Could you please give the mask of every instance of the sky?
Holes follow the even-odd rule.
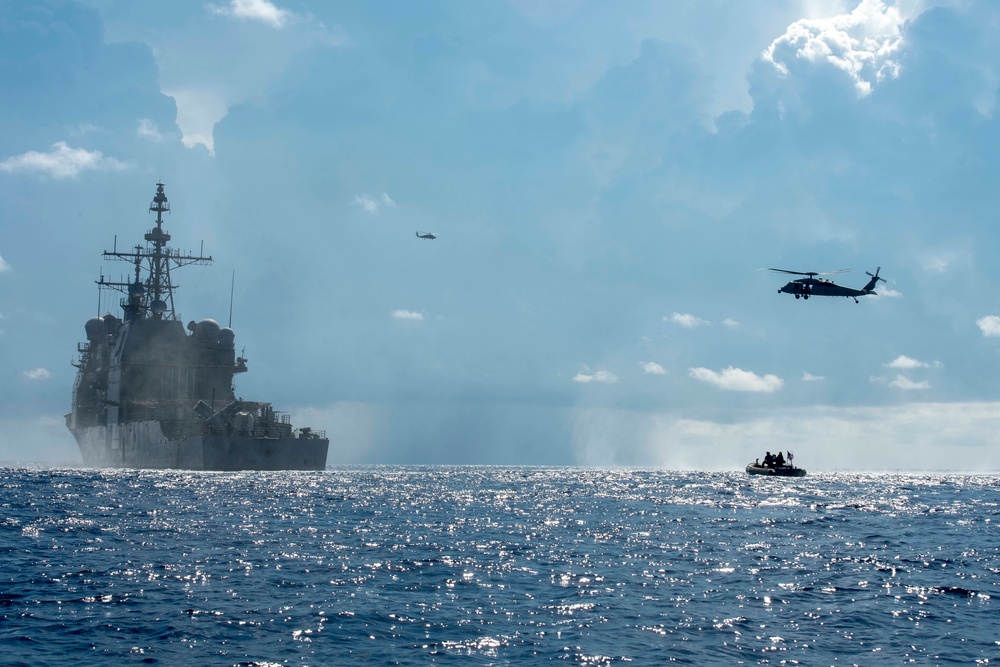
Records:
[[[148,210],[157,181],[165,182],[173,247],[212,255],[213,265],[183,268],[175,296],[180,318],[228,321],[232,283],[232,326],[251,371],[236,378],[237,395],[290,413],[294,423],[328,431],[331,464],[497,464],[659,467],[735,471],[766,451],[790,451],[807,470],[1000,470],[1000,225],[999,42],[1000,4],[971,0],[596,2],[569,0],[327,2],[304,0],[216,0],[170,3],[141,0],[0,1],[0,461],[79,464],[81,455],[64,424],[86,319],[118,308],[92,281],[124,274],[126,266],[102,261],[102,251],[134,243],[154,224]],[[791,276],[766,270],[833,271],[837,283],[860,289],[880,266],[877,296],[799,300],[777,291]]]

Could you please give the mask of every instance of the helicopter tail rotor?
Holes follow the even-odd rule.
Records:
[[[867,285],[863,289],[865,292],[874,294],[874,289],[879,281],[886,282],[884,278],[879,277],[880,268],[879,266],[874,274],[866,271],[866,274],[872,278]]]

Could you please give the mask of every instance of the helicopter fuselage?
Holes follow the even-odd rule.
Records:
[[[853,298],[858,303],[858,297],[877,294],[874,289],[878,282],[886,280],[879,277],[880,266],[874,274],[866,272],[871,278],[867,284],[860,289],[845,287],[823,278],[817,278],[818,272],[803,272],[772,268],[771,271],[807,276],[789,282],[779,289],[778,293],[785,293],[794,295],[796,299],[807,299],[811,296],[827,296]],[[826,273],[843,273],[848,270],[845,269]]]
[[[857,297],[876,293],[870,290],[861,290],[842,286],[828,280],[813,278],[804,278],[791,281],[779,289],[779,293],[791,294],[798,298],[808,298],[812,296],[824,296]]]

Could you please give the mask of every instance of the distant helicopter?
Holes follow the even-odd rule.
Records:
[[[873,289],[879,281],[885,282],[885,279],[879,277],[880,266],[874,274],[866,271],[867,275],[871,276],[871,280],[861,289],[855,289],[838,285],[829,280],[819,278],[815,276],[844,273],[849,270],[843,270],[828,272],[801,272],[772,268],[768,270],[796,275],[802,275],[807,277],[790,281],[778,290],[779,293],[793,294],[796,299],[802,298],[807,299],[811,296],[834,296],[851,297],[858,303],[857,297],[873,294],[877,294]]]
[[[432,240],[438,238],[432,233],[428,232],[422,233],[418,231],[416,233],[417,238],[426,239]]]

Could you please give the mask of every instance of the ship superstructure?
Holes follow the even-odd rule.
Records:
[[[175,311],[172,271],[194,264],[210,264],[213,257],[180,252],[168,246],[171,237],[163,227],[163,214],[170,211],[163,183],[159,183],[149,211],[156,214],[156,226],[145,233],[145,242],[124,251],[104,251],[104,258],[132,263],[131,279],[114,281],[100,276],[99,289],[121,292],[121,319],[109,313],[89,319],[85,326],[87,342],[79,345],[78,371],[72,394],[72,411],[66,415],[67,425],[80,446],[85,465],[100,467],[196,469],[200,470],[320,470],[325,467],[329,442],[324,433],[307,428],[293,429],[287,414],[273,410],[270,403],[237,400],[233,384],[234,376],[247,371],[247,360],[235,353],[235,332],[209,318],[183,325]]]

